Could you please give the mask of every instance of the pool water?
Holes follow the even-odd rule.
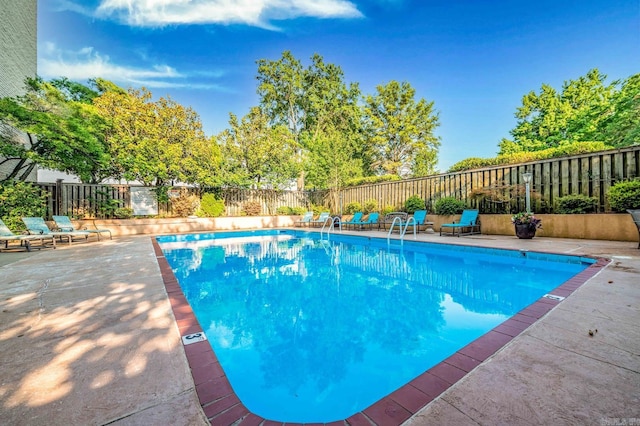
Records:
[[[411,242],[389,244],[386,240],[336,235],[327,241],[311,231],[255,231],[157,237],[158,241],[235,392],[248,409],[264,418],[283,422],[320,423],[345,419],[392,392],[515,314],[587,267],[592,260],[584,258]]]

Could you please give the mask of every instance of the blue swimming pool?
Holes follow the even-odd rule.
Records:
[[[235,392],[248,409],[264,418],[285,422],[327,422],[344,419],[377,401],[504,321],[594,262],[589,258],[411,242],[399,243],[364,237],[335,235],[323,240],[315,232],[268,230],[157,237],[158,242],[211,344]]]

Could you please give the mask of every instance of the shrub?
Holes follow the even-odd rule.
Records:
[[[288,206],[281,206],[276,209],[276,215],[290,215],[292,210],[292,208]]]
[[[330,210],[322,205],[317,205],[311,204],[310,210],[313,211],[314,215],[318,215],[323,212],[329,211]]]
[[[225,211],[224,200],[218,198],[215,194],[211,193],[204,193],[200,202],[200,207],[196,211],[196,215],[199,217],[218,217],[222,215]]]
[[[558,198],[555,212],[561,214],[584,214],[596,211],[597,201],[596,197],[590,197],[580,194],[575,195],[570,195]]]
[[[368,199],[370,200],[366,200],[363,206],[363,213],[366,214],[377,211],[378,209],[378,201],[374,199]]]
[[[357,212],[362,212],[363,210],[362,205],[358,202],[350,202],[345,206],[344,211],[345,214],[351,215]]]
[[[404,205],[404,209],[407,213],[412,214],[416,212],[414,211],[421,210],[425,210],[425,202],[422,198],[417,195],[413,195],[406,200]]]
[[[200,203],[199,197],[195,196],[197,195],[190,194],[187,190],[181,191],[179,196],[171,199],[171,209],[174,214],[178,217],[185,217],[193,215],[198,208]]]
[[[397,181],[402,180],[400,176],[391,174],[386,174],[388,175],[374,176],[362,177],[350,179],[345,182],[345,186],[348,187],[362,185],[368,185],[382,182]]]
[[[633,180],[631,181],[619,182],[613,185],[609,190],[607,195],[612,210],[624,212],[628,209],[640,209],[640,180]]]
[[[382,209],[381,213],[383,216],[395,211],[396,211],[396,208],[394,206],[388,205]]]
[[[41,194],[40,189],[32,184],[23,182],[8,181],[0,185],[0,217],[7,226],[12,230],[16,231],[26,229],[21,219],[23,217],[43,217],[45,214],[46,201],[49,196]]]
[[[307,209],[303,207],[299,206],[297,207],[295,207],[291,208],[290,213],[292,215],[303,215],[306,213]]]
[[[255,201],[248,201],[243,204],[242,208],[242,212],[248,216],[256,216],[260,215],[262,210],[261,205],[259,202]]]
[[[122,219],[128,219],[132,217],[133,217],[133,209],[131,208],[124,208],[123,207],[115,209],[113,214],[115,218]]]
[[[446,197],[438,200],[435,204],[434,208],[435,214],[440,215],[452,215],[461,213],[466,207],[466,205],[464,202],[453,197]]]

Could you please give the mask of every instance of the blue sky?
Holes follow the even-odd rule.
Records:
[[[434,101],[441,123],[435,134],[441,138],[438,167],[442,170],[467,157],[495,157],[499,141],[517,124],[514,115],[523,95],[548,83],[560,91],[563,82],[577,78],[596,67],[612,80],[623,79],[640,72],[640,0],[494,0],[45,0],[38,1],[38,73],[46,79],[63,76],[85,83],[91,78],[103,77],[125,87],[148,87],[156,97],[167,96],[198,111],[206,133],[213,136],[227,127],[229,112],[243,116],[258,103],[256,77],[258,59],[278,60],[284,50],[289,50],[306,66],[314,52],[344,69],[346,83],[358,82],[363,94],[374,94],[376,86],[393,80],[409,82],[416,90],[416,97]]]

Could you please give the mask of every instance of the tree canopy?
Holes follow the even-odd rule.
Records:
[[[513,140],[503,139],[499,146],[501,155],[519,152],[534,152],[578,142],[599,142],[611,147],[628,146],[636,141],[640,132],[637,127],[640,122],[640,73],[625,80],[606,84],[606,76],[597,69],[592,69],[584,76],[565,82],[559,92],[546,83],[542,85],[538,93],[532,91],[522,97],[522,105],[518,107],[515,116],[518,120],[515,128],[510,131]]]

